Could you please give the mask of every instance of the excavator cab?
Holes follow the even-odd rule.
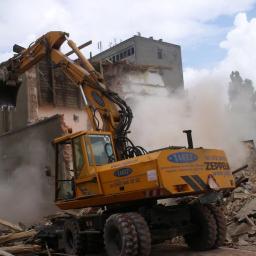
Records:
[[[97,167],[111,163],[116,161],[116,155],[114,149],[111,133],[105,132],[80,132],[55,139],[54,142],[56,149],[56,200],[70,200],[81,197],[88,197],[98,195],[102,193],[97,172]]]

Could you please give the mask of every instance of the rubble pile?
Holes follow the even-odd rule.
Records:
[[[72,217],[79,217],[85,215],[89,213],[95,213],[98,211],[89,207],[78,211],[74,210],[60,211],[55,214],[47,216],[37,223],[32,226],[28,227],[21,223],[17,225],[5,220],[0,219],[0,255],[6,256],[21,255],[33,255],[37,254],[50,256],[55,254],[58,255],[52,247],[53,243],[49,240],[45,239],[45,235],[49,235],[49,233],[52,229],[52,225],[56,220],[61,219],[66,219]]]
[[[239,181],[243,181],[225,200],[226,207],[227,227],[227,244],[231,247],[256,247],[256,164],[251,163],[248,168],[237,175],[236,180]]]
[[[33,228],[28,228],[28,230],[25,226],[21,225],[16,225],[9,222],[5,220],[0,219],[0,255],[9,256],[15,254],[22,254],[41,251],[42,247],[38,242],[37,244],[36,238],[38,231],[37,231]]]

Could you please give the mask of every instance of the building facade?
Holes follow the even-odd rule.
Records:
[[[163,42],[163,40],[155,40],[151,37],[147,38],[138,35],[130,38],[92,57],[91,60],[94,63],[101,63],[105,78],[108,82],[109,86],[116,86],[115,91],[116,90],[124,94],[134,93],[149,94],[157,94],[162,91],[167,91],[169,94],[184,89],[183,74],[181,54],[181,47],[174,44]]]

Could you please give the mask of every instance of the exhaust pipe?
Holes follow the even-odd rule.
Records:
[[[192,130],[184,130],[183,133],[186,133],[187,136],[188,146],[189,149],[193,149],[193,143],[192,134]]]

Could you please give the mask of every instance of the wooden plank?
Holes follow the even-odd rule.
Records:
[[[27,238],[35,236],[38,233],[34,230],[28,230],[30,231],[25,231],[16,233],[12,233],[7,235],[4,235],[0,236],[0,244],[2,244],[6,242],[10,242],[13,241]]]
[[[10,254],[10,253],[3,250],[0,250],[0,255],[3,256],[13,256],[13,254]]]
[[[24,230],[20,227],[20,226],[7,221],[2,219],[0,219],[0,225],[10,228],[12,230],[20,232]]]
[[[5,247],[0,247],[0,250],[6,252],[14,254],[20,254],[32,252],[37,252],[41,250],[42,249],[40,245],[21,244],[19,245],[17,245]]]

